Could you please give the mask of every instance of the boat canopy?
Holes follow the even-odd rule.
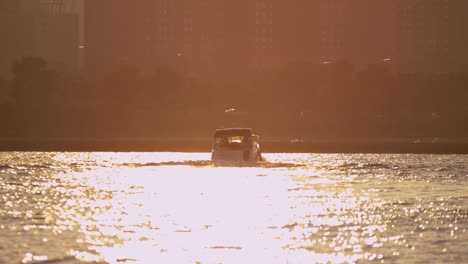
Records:
[[[246,138],[251,138],[252,136],[252,129],[248,128],[228,128],[226,129],[220,129],[216,130],[214,137],[217,138],[223,137],[227,137],[242,136]]]

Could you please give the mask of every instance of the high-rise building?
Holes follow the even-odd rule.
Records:
[[[65,5],[66,1],[48,1],[44,0],[32,1],[10,0],[2,0],[0,11],[0,34],[5,37],[0,43],[0,75],[9,76],[11,67],[14,62],[24,56],[36,56],[44,58],[52,67],[56,67],[59,71],[70,72],[74,72],[78,71],[79,29],[78,15],[74,10],[66,8],[71,6]]]
[[[421,1],[407,0],[400,0],[395,2],[396,13],[395,54],[397,68],[403,71],[430,71],[441,72],[449,70],[449,56],[448,52],[450,47],[449,36],[451,33],[449,19],[450,14],[449,10],[454,1],[428,0]]]
[[[151,70],[157,67],[170,67],[189,74],[214,74],[226,68],[226,72],[245,66],[252,30],[250,22],[254,22],[252,13],[248,12],[249,1],[206,0],[200,1],[178,0],[141,0],[137,2],[132,2],[124,0],[87,0],[85,4],[85,47],[86,69],[91,73],[108,69],[116,64],[123,63],[135,64],[143,70],[147,69]]]
[[[144,68],[151,67],[156,59],[157,41],[156,37],[157,33],[156,17],[160,15],[161,9],[157,7],[159,1],[143,0],[136,1],[120,0],[93,0],[85,2],[85,66],[88,73],[96,73],[102,71],[121,63],[135,64]]]
[[[14,30],[15,26],[15,21],[14,17],[18,17],[20,10],[20,2],[16,0],[4,0],[0,2],[0,36],[3,36],[0,42],[0,78],[9,76],[9,73],[11,65],[10,65],[13,60],[13,55],[18,45],[21,45],[21,43],[17,43],[17,32]]]
[[[20,11],[21,3],[20,1],[16,0],[3,0],[1,1],[0,2],[0,15],[5,15],[17,13]]]
[[[202,0],[198,1],[182,0],[86,0],[86,67],[91,72],[106,69],[118,63],[137,64],[142,70],[166,66],[188,74],[229,77],[247,73],[273,69],[297,61],[320,63],[347,60],[360,69],[370,64],[382,64],[390,66],[398,71],[433,71],[437,72],[454,71],[466,65],[453,51],[462,51],[466,38],[463,33],[466,5],[464,0],[292,0],[288,1],[274,0]]]
[[[378,64],[390,58],[394,50],[394,43],[393,39],[394,29],[393,23],[394,19],[393,6],[393,1],[359,0],[351,1],[343,0],[321,0],[317,6],[319,10],[320,20],[319,22],[320,56],[323,62],[332,62],[338,60],[345,60],[354,64],[359,67],[364,67],[370,64]]]
[[[320,39],[321,43],[320,56],[323,61],[349,60],[358,67],[364,67],[369,64],[387,64],[398,71],[409,72],[425,71],[430,72],[441,72],[460,71],[466,65],[462,48],[466,42],[466,36],[463,32],[467,20],[464,15],[468,10],[466,1],[459,0],[322,0],[313,1],[318,9]],[[309,18],[310,25],[314,25],[313,16]]]
[[[464,0],[450,0],[448,19],[449,29],[448,37],[447,41],[448,45],[447,51],[448,49],[449,66],[449,70],[453,72],[468,72],[468,53],[467,49],[468,45],[468,34],[464,33],[468,26],[468,20],[466,16],[468,12],[468,1]]]

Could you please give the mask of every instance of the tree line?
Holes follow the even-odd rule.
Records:
[[[23,57],[12,65],[12,77],[8,80],[0,79],[0,116],[2,120],[1,137],[53,138],[140,137],[208,137],[216,127],[248,126],[268,137],[290,138],[343,137],[468,137],[468,73],[407,73],[395,72],[387,65],[370,65],[364,69],[357,70],[347,60],[323,64],[296,62],[275,70],[244,75],[228,80],[216,76],[196,77],[165,68],[143,71],[134,65],[118,64],[91,78],[78,75],[68,75],[50,67],[44,59],[36,57]]]

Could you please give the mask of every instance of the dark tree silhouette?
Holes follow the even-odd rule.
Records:
[[[13,78],[11,82],[11,96],[16,103],[16,109],[15,113],[17,120],[16,124],[20,126],[18,129],[22,135],[29,136],[35,136],[46,135],[53,130],[53,113],[59,110],[55,107],[54,98],[58,86],[59,74],[54,70],[48,68],[45,60],[39,57],[24,57],[14,63],[12,67]]]
[[[468,75],[464,73],[441,74],[425,73],[404,73],[379,65],[372,65],[356,71],[351,63],[343,60],[317,64],[306,61],[293,61],[280,68],[234,77],[234,73],[229,74],[230,78],[183,74],[171,68],[139,69],[137,65],[119,64],[108,69],[107,73],[88,79],[77,76],[65,76],[48,67],[45,60],[35,57],[23,57],[12,65],[13,78],[8,81],[0,81],[0,93],[9,91],[10,102],[1,106],[1,117],[14,127],[8,132],[4,129],[0,134],[32,136],[111,137],[202,137],[210,134],[212,129],[227,124],[225,110],[233,108],[242,113],[236,120],[236,125],[253,127],[267,137],[289,138],[344,137],[394,137],[449,136],[468,137]]]
[[[5,100],[8,94],[8,81],[1,78],[0,79],[0,101]]]
[[[353,90],[354,96],[349,97],[356,100],[355,109],[361,112],[379,113],[397,111],[402,107],[395,107],[394,104],[398,105],[402,101],[393,101],[388,99],[394,97],[398,87],[394,87],[392,79],[393,79],[393,73],[386,68],[379,65],[369,65],[368,67],[356,73],[355,86]]]
[[[26,105],[32,108],[43,108],[47,106],[58,84],[59,76],[55,70],[48,68],[45,60],[39,57],[24,57],[13,64],[12,71],[13,75],[12,84],[12,97],[20,104],[24,107]]]

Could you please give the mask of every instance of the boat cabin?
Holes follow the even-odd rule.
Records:
[[[212,156],[212,161],[223,160],[229,160],[250,161],[261,160],[261,156],[259,142],[259,136],[253,134],[252,129],[248,128],[229,128],[225,129],[219,129],[215,131],[214,138]]]

